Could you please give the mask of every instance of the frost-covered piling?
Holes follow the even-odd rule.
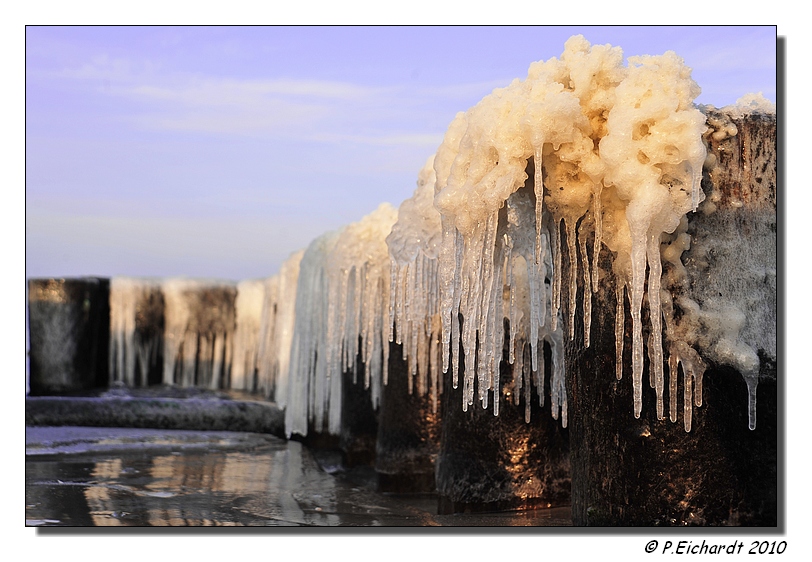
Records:
[[[259,390],[259,384],[257,378],[259,363],[260,332],[263,321],[263,303],[266,297],[267,280],[250,279],[239,282],[236,287],[235,310],[236,322],[231,369],[230,387],[237,390],[244,390],[253,392]]]
[[[304,436],[324,433],[338,438],[349,462],[372,462],[377,431],[375,411],[379,404],[381,387],[387,376],[389,348],[387,338],[389,291],[389,257],[385,240],[397,218],[396,210],[387,202],[359,221],[316,239],[305,252],[301,260],[295,304],[295,324],[291,346],[291,376],[288,402],[286,408],[286,434]]]
[[[578,337],[567,346],[567,357],[574,523],[584,525],[775,525],[777,520],[776,301],[776,124],[774,112],[749,112],[741,108],[705,109],[709,127],[705,136],[709,149],[703,184],[706,200],[669,235],[660,240],[663,258],[663,317],[667,338],[678,337],[687,347],[671,351],[687,359],[678,366],[674,361],[665,366],[669,381],[662,414],[658,413],[655,381],[643,387],[643,407],[640,418],[629,417],[628,406],[632,391],[625,383],[628,365],[620,381],[606,375],[615,364],[616,285],[610,273],[608,256],[601,256],[601,283],[593,298],[591,345],[586,349]],[[628,355],[632,341],[628,300],[624,304],[623,352]],[[649,306],[643,306],[643,319],[651,315]],[[753,397],[758,382],[758,403]]]
[[[440,339],[438,252],[441,239],[440,213],[433,206],[435,187],[434,156],[430,156],[418,175],[417,187],[412,197],[400,204],[397,220],[386,239],[390,261],[390,296],[388,307],[389,368],[387,381],[382,390],[376,457],[376,466],[380,490],[396,492],[433,492],[435,488],[435,463],[438,450],[440,429],[439,400],[442,390],[442,349]]]
[[[162,281],[162,290],[165,302],[164,357],[163,384],[178,385],[186,387],[196,386],[213,389],[228,388],[234,341],[236,285],[232,282],[177,278]]]
[[[291,342],[294,333],[296,293],[301,261],[304,251],[296,251],[281,266],[279,274],[265,280],[261,305],[251,304],[252,310],[260,319],[257,337],[255,382],[245,386],[246,389],[261,393],[267,398],[272,398],[282,409],[287,406],[291,390],[289,386]],[[240,315],[238,309],[238,333],[240,329]]]
[[[164,300],[159,280],[124,277],[112,277],[110,281],[110,315],[109,370],[111,383],[122,383],[130,387],[143,386],[160,383],[162,378],[164,323]]]

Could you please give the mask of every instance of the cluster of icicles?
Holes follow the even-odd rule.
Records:
[[[582,275],[584,346],[590,346],[591,293],[599,288],[599,257],[604,246],[610,251],[617,293],[616,351],[617,377],[621,378],[623,362],[624,302],[627,297],[632,319],[632,373],[635,417],[640,417],[642,405],[643,345],[641,310],[646,282],[651,324],[648,348],[651,386],[656,389],[658,418],[663,419],[664,361],[661,295],[660,235],[674,231],[682,218],[705,198],[700,185],[706,150],[701,137],[706,128],[704,115],[692,105],[699,90],[683,61],[671,51],[661,56],[630,57],[628,67],[622,66],[622,50],[608,46],[592,46],[581,35],[568,40],[562,58],[531,64],[527,79],[495,91],[466,113],[458,113],[434,159],[437,176],[435,204],[442,217],[442,244],[440,252],[442,343],[456,353],[461,339],[465,357],[473,357],[478,344],[476,371],[480,400],[487,401],[487,390],[499,389],[498,370],[491,361],[501,345],[503,288],[509,288],[512,303],[515,279],[527,280],[530,305],[529,335],[520,328],[511,337],[529,337],[532,371],[538,367],[538,336],[555,339],[563,316],[570,341],[574,337],[578,275]],[[677,364],[682,363],[686,379],[685,428],[690,431],[692,402],[701,405],[702,362],[690,347],[669,341],[671,388],[675,388]],[[566,417],[566,396],[555,372],[552,381],[554,411],[557,398]],[[569,280],[563,280],[562,256],[565,243],[569,260]],[[471,403],[473,372],[467,372],[465,386]],[[463,316],[463,328],[457,331],[454,319]],[[677,421],[672,398],[671,420]],[[696,392],[689,392],[694,378]]]
[[[601,253],[610,258],[617,296],[616,347],[617,379],[623,374],[624,313],[627,298],[632,320],[631,366],[635,417],[641,416],[644,339],[641,313],[646,283],[651,326],[647,346],[659,418],[663,418],[665,338],[669,357],[671,420],[676,421],[676,376],[679,362],[685,375],[684,425],[690,431],[692,404],[701,405],[702,361],[691,347],[663,332],[661,302],[661,234],[674,232],[683,217],[705,198],[699,182],[706,151],[702,138],[706,119],[692,104],[699,90],[680,58],[670,52],[660,56],[631,57],[625,67],[620,48],[590,45],[581,35],[570,39],[561,58],[532,64],[527,78],[495,91],[452,122],[439,149],[419,174],[417,191],[397,209],[386,203],[358,222],[315,239],[306,250],[291,257],[277,277],[235,287],[236,316],[225,331],[195,329],[183,304],[188,281],[163,282],[166,306],[164,382],[189,381],[189,361],[200,366],[200,354],[229,367],[231,386],[264,390],[286,409],[286,433],[306,435],[309,430],[340,432],[342,374],[364,366],[364,381],[375,407],[387,379],[389,341],[400,343],[409,369],[409,390],[430,395],[435,408],[443,377],[450,369],[452,386],[457,387],[461,356],[465,358],[462,408],[467,409],[476,398],[498,416],[503,386],[499,373],[505,343],[514,378],[509,395],[518,403],[523,390],[528,422],[532,386],[544,404],[544,341],[551,350],[550,398],[552,415],[566,427],[567,409],[564,370],[564,339],[574,340],[576,309],[581,306],[584,346],[590,346],[591,294],[599,289]],[[133,378],[128,362],[115,352],[111,361],[125,378]],[[215,366],[205,372],[206,383],[214,385],[223,379],[223,368]],[[121,350],[124,327],[116,323],[113,338]],[[568,256],[569,279],[564,279],[563,255]],[[584,298],[575,304],[579,282]]]

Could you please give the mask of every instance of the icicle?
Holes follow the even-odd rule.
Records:
[[[625,284],[620,278],[616,278],[616,303],[615,326],[616,372],[616,379],[621,381],[623,370],[623,355],[625,328]]]
[[[535,265],[539,275],[543,277],[543,264],[542,247],[543,215],[544,208],[543,204],[544,196],[544,190],[542,170],[542,163],[543,141],[534,148],[534,191],[536,200],[535,209],[535,229],[536,235],[535,242]]]
[[[478,304],[479,314],[473,317],[479,319],[479,323],[477,333],[480,334],[479,357],[477,363],[477,376],[479,383],[479,392],[483,407],[487,408],[490,370],[488,358],[494,356],[494,337],[493,320],[495,298],[502,298],[501,278],[497,278],[494,270],[496,233],[498,222],[498,211],[489,217],[485,226],[483,246],[482,269],[480,280],[482,287],[478,291],[481,295],[481,300]],[[498,346],[501,350],[501,341]],[[498,287],[493,286],[498,283]]]
[[[552,415],[554,419],[561,419],[562,427],[567,428],[567,397],[565,383],[565,349],[562,330],[556,330],[549,334],[547,339],[550,344],[552,355],[552,374],[550,382],[551,394],[551,405]]]
[[[545,401],[544,383],[547,376],[552,376],[552,373],[547,373],[544,362],[540,362],[539,370],[531,372],[528,368],[528,375],[532,375],[532,378],[536,386],[539,399],[539,407],[544,407]],[[541,347],[543,348],[543,343]]]
[[[542,234],[541,255],[539,259],[542,265],[537,271],[532,271],[533,275],[530,282],[532,299],[532,309],[537,317],[536,321],[538,326],[544,326],[549,322],[547,317],[550,297],[547,290],[545,280],[552,273],[552,267],[549,237],[546,230]]]
[[[441,314],[442,328],[443,372],[447,372],[449,367],[449,346],[453,355],[455,347],[452,343],[452,333],[453,327],[456,323],[456,315],[453,311],[455,298],[455,291],[456,279],[459,274],[455,257],[457,252],[456,239],[457,232],[455,227],[451,221],[443,221],[443,229],[442,242],[439,259],[440,263]],[[453,388],[457,389],[457,370],[455,365],[453,371]]]
[[[678,366],[682,365],[684,386],[683,391],[683,407],[684,425],[686,432],[691,430],[693,405],[702,406],[702,379],[706,366],[696,351],[683,341],[676,340],[669,343],[669,401],[670,407],[669,416],[672,423],[677,421],[677,388]]]
[[[684,426],[686,432],[690,432],[692,424],[692,414],[693,410],[692,405],[693,394],[692,385],[693,380],[688,370],[684,369],[683,383],[684,385],[683,408]]]
[[[561,250],[561,242],[560,219],[555,217],[552,227],[553,228],[552,237],[553,246],[552,250],[554,265],[552,283],[553,294],[552,295],[551,318],[551,329],[556,331],[559,317],[561,290],[562,265]]]
[[[591,314],[592,310],[591,297],[592,292],[591,287],[591,279],[588,255],[586,249],[586,237],[585,227],[586,221],[582,221],[578,236],[581,255],[581,263],[583,271],[583,303],[582,310],[584,325],[584,348],[588,348],[590,344]]]
[[[597,293],[599,280],[599,269],[598,265],[599,257],[602,246],[602,207],[601,203],[602,185],[601,181],[594,184],[592,201],[593,205],[592,213],[594,224],[594,239],[593,252],[592,275],[592,291]]]
[[[677,392],[678,370],[678,360],[677,356],[673,351],[669,355],[669,407],[670,421],[674,424],[677,420]]]
[[[632,285],[630,293],[630,307],[632,319],[632,369],[633,389],[634,417],[639,419],[642,407],[643,345],[641,311],[644,289],[644,277],[646,265],[645,242],[633,237],[631,257],[632,279]]]
[[[531,414],[531,372],[527,371],[524,386],[525,412],[525,422],[530,424]],[[541,393],[543,396],[543,386]]]
[[[512,371],[512,387],[511,391],[512,403],[516,407],[519,403],[522,385],[522,380],[525,361],[525,355],[526,351],[524,341],[519,341],[516,358]]]
[[[744,376],[748,392],[748,414],[749,430],[755,430],[756,426],[756,406],[757,398],[758,372],[753,373],[745,373]]]
[[[664,361],[662,343],[662,313],[660,303],[660,282],[662,274],[662,269],[660,257],[660,237],[658,233],[649,235],[647,253],[649,267],[648,286],[648,294],[651,328],[651,332],[648,344],[648,348],[650,363],[650,380],[656,391],[656,400],[657,416],[660,420],[664,418],[663,391],[664,382],[663,371]]]
[[[577,256],[576,244],[575,221],[564,219],[570,265],[570,276],[568,302],[569,322],[568,321],[569,337],[571,342],[574,338],[575,320],[576,306],[578,261]]]
[[[430,397],[431,401],[432,413],[436,414],[438,401],[439,390],[439,382],[442,375],[441,368],[441,358],[438,362],[439,356],[443,353],[440,344],[440,335],[433,331],[431,335],[430,355],[431,373],[431,392]]]

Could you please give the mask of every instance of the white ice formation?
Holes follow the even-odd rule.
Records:
[[[160,300],[160,285],[158,280],[117,276],[110,279],[110,325],[109,370],[111,382],[120,382],[132,387],[147,385],[150,367],[157,362],[162,346],[163,334],[158,331],[158,317],[163,314],[162,306],[154,301]]]
[[[294,327],[294,319],[297,285],[301,261],[304,253],[303,249],[294,253],[283,263],[278,274],[265,281],[264,299],[261,304],[261,321],[259,337],[257,384],[256,390],[273,399],[283,409],[287,404],[289,391],[288,384],[290,376],[290,353]]]
[[[386,240],[389,251],[391,272],[389,302],[389,340],[403,345],[403,356],[408,368],[407,388],[411,394],[416,384],[418,395],[425,395],[430,390],[433,412],[437,410],[437,401],[441,386],[443,348],[440,344],[441,320],[439,314],[438,254],[442,236],[440,214],[433,206],[435,185],[434,156],[431,156],[418,176],[417,187],[412,197],[401,204],[398,211],[398,218]]]
[[[529,338],[533,371],[538,369],[538,337],[556,338],[563,301],[568,313],[563,315],[567,337],[573,339],[579,269],[583,287],[584,345],[589,345],[591,293],[598,289],[598,257],[604,245],[612,254],[619,307],[628,299],[632,320],[632,371],[635,416],[639,418],[642,405],[643,346],[641,309],[647,281],[652,336],[647,345],[652,367],[651,382],[656,389],[658,417],[663,418],[663,363],[660,236],[674,231],[687,212],[695,210],[704,197],[700,184],[706,149],[702,141],[706,118],[692,104],[700,91],[682,60],[671,51],[659,56],[630,57],[625,68],[621,48],[589,44],[581,35],[568,39],[562,58],[531,64],[527,78],[495,91],[452,122],[434,161],[437,178],[435,204],[442,216],[443,234],[440,263],[443,346],[455,352],[461,339],[466,359],[476,357],[476,368],[466,368],[464,386],[471,404],[475,375],[484,407],[489,391],[499,388],[496,358],[501,357],[504,286],[513,292],[513,280],[526,276],[530,303]],[[566,416],[566,397],[561,376],[553,372],[553,406]],[[617,322],[618,365],[622,365],[623,322]],[[569,259],[569,279],[562,279],[564,246]],[[457,328],[458,313],[464,318],[460,332]],[[550,280],[551,292],[545,290],[544,279]],[[520,189],[532,185],[532,193]],[[530,231],[533,243],[524,239]]]
[[[388,348],[387,332],[389,293],[389,256],[385,240],[397,218],[397,212],[389,203],[383,203],[374,211],[359,221],[324,235],[312,242],[301,259],[295,303],[295,324],[290,355],[291,367],[285,421],[286,434],[307,435],[309,424],[317,431],[338,435],[341,425],[342,373],[352,372],[355,378],[360,361],[365,367],[364,386],[369,389],[373,407],[377,407],[380,396],[380,387],[388,373]]]
[[[236,295],[236,285],[231,282],[211,280],[179,278],[171,278],[162,280],[161,287],[165,300],[164,353],[163,383],[169,385],[176,384],[183,387],[198,387],[216,389],[225,387],[229,376],[234,343],[235,317],[234,302]]]
[[[723,111],[732,117],[740,117],[754,113],[767,114],[776,114],[776,104],[765,98],[761,92],[756,93],[750,93],[746,94],[737,100],[735,104],[723,108]]]
[[[316,432],[326,431],[337,435],[340,430],[341,410],[341,376],[328,376],[326,356],[328,315],[328,276],[326,268],[327,257],[335,246],[341,231],[333,231],[324,234],[312,242],[305,251],[300,262],[295,301],[295,321],[290,353],[290,374],[288,382],[288,401],[285,410],[285,431],[288,437],[295,433],[306,437],[311,423]]]
[[[259,366],[258,358],[260,329],[263,318],[262,307],[266,289],[264,280],[249,279],[241,281],[237,284],[237,291],[235,303],[236,323],[231,371],[230,388],[238,390],[254,391],[256,386],[254,378]]]

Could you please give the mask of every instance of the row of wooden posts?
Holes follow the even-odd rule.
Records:
[[[783,452],[779,447],[781,387],[775,341],[771,349],[759,349],[758,422],[755,431],[748,428],[747,389],[740,373],[728,366],[710,363],[704,377],[703,406],[694,410],[691,432],[686,432],[682,424],[656,418],[655,390],[645,385],[641,417],[633,417],[631,377],[615,378],[615,291],[607,275],[593,299],[591,345],[585,349],[577,337],[566,346],[568,427],[563,428],[534,397],[530,423],[525,422],[525,407],[503,404],[498,417],[475,404],[462,412],[462,388],[454,389],[446,372],[439,409],[433,411],[429,397],[407,392],[408,369],[398,344],[390,344],[389,382],[382,391],[380,408],[374,410],[362,383],[353,383],[353,374],[344,373],[342,434],[335,439],[315,431],[305,439],[312,447],[340,447],[348,465],[369,463],[375,466],[381,491],[408,493],[437,493],[439,513],[571,506],[573,522],[578,525],[744,525],[775,526],[781,522],[780,480]],[[29,281],[30,345],[30,394],[37,395],[79,391],[108,386],[109,279],[33,279]],[[705,193],[717,193],[716,213],[691,215],[690,233],[697,240],[713,235],[741,240],[740,252],[760,251],[767,270],[778,271],[777,237],[776,116],[752,115],[737,118],[738,135],[709,143],[718,168],[702,180]],[[777,325],[776,275],[761,285],[743,288],[754,292]],[[72,334],[73,351],[58,348],[52,335],[59,329]],[[503,362],[502,393],[511,393],[510,364]],[[67,325],[59,306],[80,310]],[[694,279],[692,291],[702,292],[700,280]],[[583,334],[582,324],[576,326],[575,334]],[[774,325],[765,327],[781,334]]]

